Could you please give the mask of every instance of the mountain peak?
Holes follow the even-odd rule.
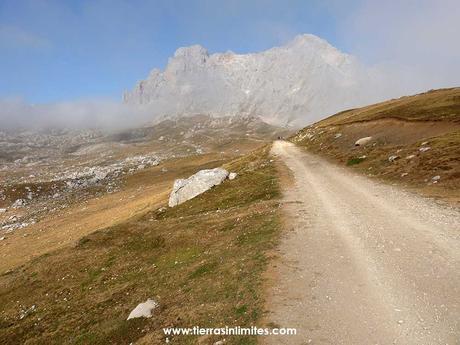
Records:
[[[193,45],[185,47],[181,47],[177,49],[174,55],[175,58],[179,57],[192,58],[196,58],[207,57],[210,55],[209,54],[206,48],[205,48],[200,45]]]
[[[200,45],[179,48],[169,62],[164,72],[156,71],[132,91],[125,94],[124,98],[127,103],[151,104],[153,109],[162,114],[179,115],[200,113],[221,116],[244,114],[260,115],[266,122],[281,125],[292,122],[305,123],[347,107],[355,107],[376,99],[369,96],[373,89],[366,84],[370,79],[370,75],[350,56],[340,51],[321,38],[310,34],[297,36],[285,46],[273,48],[263,52],[247,54],[222,53],[210,54]]]

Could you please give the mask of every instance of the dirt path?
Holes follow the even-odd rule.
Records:
[[[280,247],[280,257],[274,269],[276,278],[269,293],[269,321],[283,327],[297,327],[298,336],[268,337],[264,338],[265,344],[418,344],[460,344],[460,213],[393,187],[371,181],[302,151],[293,144],[277,140],[272,151],[290,168],[295,180],[294,186],[285,192],[284,210],[289,227]]]

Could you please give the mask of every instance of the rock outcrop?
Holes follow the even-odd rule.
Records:
[[[213,187],[213,186],[218,185],[224,181],[228,177],[229,173],[226,169],[219,168],[211,169],[202,170],[186,179],[181,179],[175,180],[172,191],[170,195],[169,202],[170,207],[176,206],[201,194]]]

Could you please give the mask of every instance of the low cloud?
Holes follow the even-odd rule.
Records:
[[[139,126],[153,120],[159,113],[147,106],[141,106],[129,105],[109,100],[89,100],[60,102],[45,104],[29,104],[20,98],[0,99],[0,121],[2,129],[27,128],[59,127],[72,128],[105,128],[109,130]]]
[[[379,68],[387,77],[389,87],[396,87],[406,94],[434,88],[456,86],[460,85],[460,47],[457,43],[460,30],[460,2],[456,0],[418,0],[396,1],[369,1],[359,1],[357,7],[339,16],[338,33],[341,40],[346,43],[352,53],[365,63]],[[339,7],[338,13],[343,12],[343,8]]]

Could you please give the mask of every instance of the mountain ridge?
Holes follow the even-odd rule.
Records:
[[[259,116],[266,122],[278,125],[298,125],[313,121],[327,114],[377,101],[381,96],[378,91],[379,78],[373,71],[362,65],[351,55],[343,53],[323,39],[313,35],[305,34],[296,37],[285,45],[254,53],[238,54],[231,52],[209,54],[205,48],[199,45],[178,48],[164,70],[153,69],[145,80],[139,81],[132,91],[125,92],[122,99],[125,103],[152,106],[153,111],[166,115],[206,113],[218,116],[226,115],[247,114]]]

